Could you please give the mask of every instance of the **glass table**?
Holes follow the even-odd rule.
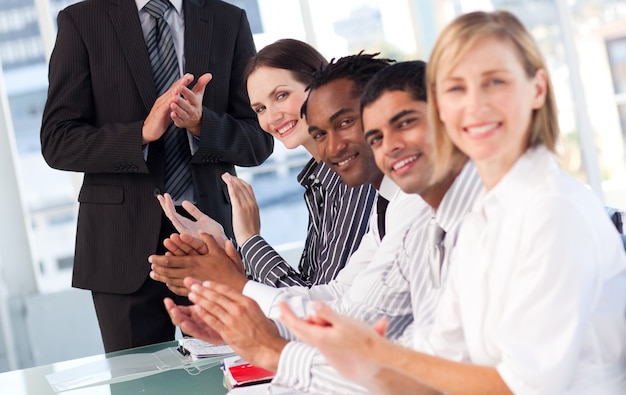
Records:
[[[191,375],[183,369],[175,369],[120,383],[99,385],[83,388],[60,392],[55,392],[46,379],[46,375],[117,356],[133,353],[152,353],[168,347],[177,347],[179,342],[173,341],[128,350],[82,358],[25,369],[6,372],[0,374],[0,393],[9,395],[52,395],[56,394],[77,395],[130,395],[134,394],[151,395],[194,395],[198,394],[207,395],[224,395],[227,391],[222,385],[223,373],[217,365],[195,375]]]

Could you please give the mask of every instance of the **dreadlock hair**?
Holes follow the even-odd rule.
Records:
[[[364,54],[362,50],[359,54],[342,57],[337,60],[333,58],[329,64],[314,73],[311,82],[307,88],[310,96],[311,92],[333,81],[344,78],[352,81],[354,85],[354,89],[352,93],[354,97],[359,97],[368,81],[377,73],[395,61],[391,59],[383,58],[376,58],[380,53],[368,54]],[[301,108],[301,116],[306,116],[308,96]]]
[[[377,100],[386,92],[401,91],[408,93],[411,98],[417,101],[427,101],[426,70],[426,63],[422,61],[416,60],[396,63],[382,70],[378,73],[366,84],[361,95],[360,108],[362,114],[364,108]]]

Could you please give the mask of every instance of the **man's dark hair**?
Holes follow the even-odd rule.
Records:
[[[370,54],[365,54],[361,51],[359,54],[342,57],[337,60],[333,59],[327,66],[315,72],[308,88],[309,94],[313,91],[327,84],[336,80],[346,78],[354,83],[354,89],[352,93],[355,97],[360,97],[365,86],[375,74],[387,67],[395,61],[390,59],[382,58],[376,58],[380,53]],[[301,115],[306,115],[308,97],[301,108]]]
[[[373,77],[366,85],[361,96],[360,109],[362,113],[364,107],[376,101],[383,93],[393,91],[403,91],[408,93],[411,98],[417,101],[427,101],[427,91],[425,75],[426,63],[422,61],[408,61],[394,64],[382,70]]]

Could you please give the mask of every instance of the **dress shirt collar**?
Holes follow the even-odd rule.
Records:
[[[558,172],[558,166],[548,149],[545,146],[541,145],[536,147],[530,148],[524,153],[498,183],[489,191],[485,191],[483,197],[477,201],[476,206],[474,211],[480,211],[487,221],[500,215],[500,207],[511,207],[510,204],[524,200],[532,195],[533,191],[533,186],[541,183],[547,175],[546,170],[549,172]],[[544,169],[539,171],[536,169]]]
[[[307,189],[319,184],[325,191],[333,191],[342,180],[339,176],[322,161],[316,162],[314,158],[311,158],[297,177],[298,182]]]
[[[168,0],[171,4],[176,10],[178,14],[181,14],[182,10],[182,0]],[[150,0],[135,0],[137,7],[138,10],[142,10],[143,8]]]
[[[398,185],[394,183],[391,179],[386,176],[384,176],[381,182],[380,188],[378,189],[379,195],[383,197],[389,201],[392,201],[397,194],[400,189]]]

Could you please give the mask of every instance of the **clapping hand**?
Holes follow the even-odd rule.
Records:
[[[189,219],[181,215],[176,212],[172,198],[167,192],[163,195],[158,195],[157,198],[164,212],[175,228],[181,234],[187,234],[197,238],[200,232],[206,233],[213,236],[220,246],[224,247],[224,243],[228,239],[221,224],[199,210],[195,205],[188,201],[183,201],[182,206],[196,221]]]

